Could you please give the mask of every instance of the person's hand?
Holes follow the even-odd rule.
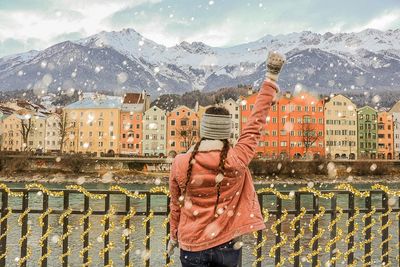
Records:
[[[179,246],[178,242],[172,239],[170,239],[168,243],[167,249],[167,253],[168,257],[171,257],[174,253],[174,249]]]
[[[266,63],[267,69],[266,78],[267,78],[274,82],[277,82],[279,75],[280,72],[286,60],[284,55],[281,54],[275,51],[271,52],[269,52],[268,55]]]

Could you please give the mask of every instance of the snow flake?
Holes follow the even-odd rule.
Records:
[[[120,84],[122,84],[126,82],[128,78],[128,74],[126,72],[122,72],[118,74],[117,77],[117,82]]]
[[[372,172],[376,170],[377,168],[377,164],[373,163],[370,167],[370,169]]]
[[[236,242],[235,243],[233,247],[235,250],[239,250],[241,247],[242,249],[243,243],[242,241],[238,241]]]
[[[81,185],[86,182],[85,181],[86,178],[82,176],[77,179],[77,184],[79,185]]]
[[[214,4],[214,1],[210,0],[208,3],[210,6]]]
[[[59,236],[57,235],[53,235],[51,238],[52,243],[57,243],[59,240]]]

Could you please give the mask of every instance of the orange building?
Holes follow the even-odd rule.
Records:
[[[143,118],[143,112],[149,108],[150,100],[149,96],[142,93],[127,93],[124,97],[123,102],[121,107],[120,118],[120,155],[142,155],[143,124],[142,122]]]
[[[179,106],[167,114],[167,153],[174,151],[179,154],[185,152],[194,144],[198,141],[199,135],[199,117],[195,111],[185,106]]]
[[[394,127],[393,116],[387,112],[378,112],[378,150],[377,148],[378,155],[378,159],[393,159],[394,151],[394,142],[393,131]]]
[[[284,94],[271,109],[266,120],[257,149],[258,156],[269,158],[314,158],[325,156],[324,141],[324,100],[306,92],[302,92],[295,95],[288,93]],[[241,106],[241,130],[245,126],[254,106],[257,94],[254,94],[242,99]]]

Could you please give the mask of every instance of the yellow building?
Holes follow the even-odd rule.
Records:
[[[325,104],[325,140],[326,154],[328,158],[341,159],[356,159],[357,153],[357,116],[356,105],[348,98],[340,94],[332,97]]]
[[[19,151],[23,150],[23,145],[22,136],[20,132],[21,126],[21,120],[16,113],[14,113],[10,115],[5,115],[3,116],[0,124],[1,125],[2,139],[1,137],[2,141],[1,149],[5,151]]]
[[[120,113],[122,101],[121,97],[116,97],[100,95],[96,95],[88,98],[84,98],[65,107],[65,112],[70,121],[70,128],[68,136],[68,141],[65,147],[65,152],[88,153],[94,153],[98,156],[119,154],[120,118]]]

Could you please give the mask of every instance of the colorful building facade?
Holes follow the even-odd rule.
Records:
[[[387,112],[383,111],[378,113],[378,120],[377,124],[378,130],[377,135],[378,133],[377,153],[378,159],[386,159],[390,160],[393,159],[394,150],[393,127],[393,115]]]
[[[118,155],[120,150],[119,142],[120,130],[120,120],[121,98],[105,96],[102,95],[97,97],[84,98],[65,107],[65,111],[68,117],[71,121],[72,129],[69,134],[70,138],[66,145],[66,152],[85,153],[94,153],[98,156],[111,155]]]
[[[392,108],[389,112],[393,117],[393,126],[394,132],[393,130],[394,142],[394,159],[399,160],[400,160],[400,101],[398,101]]]
[[[340,94],[332,97],[325,103],[324,111],[325,121],[325,140],[326,154],[327,158],[338,159],[357,159],[357,116],[356,105],[348,98]]]
[[[121,107],[120,118],[120,154],[129,156],[138,155],[142,155],[143,126],[143,112],[149,108],[150,101],[149,96],[142,93],[129,93],[124,96],[123,102]]]
[[[167,131],[167,119],[166,112],[155,105],[144,112],[143,119],[143,130],[142,153],[145,156],[159,156],[166,155],[167,151],[167,137],[166,139]]]
[[[376,110],[369,106],[365,106],[357,110],[358,122],[358,159],[377,159],[377,139],[378,131],[377,133],[378,128],[377,124],[378,114]]]
[[[185,106],[179,106],[167,114],[167,153],[171,152],[182,153],[186,152],[190,147],[198,141],[199,137],[199,126],[200,122],[197,113],[193,110]]]
[[[304,92],[294,95],[287,93],[283,95],[271,109],[266,120],[257,149],[257,155],[268,158],[317,158],[325,156],[324,139],[324,100],[309,93]],[[243,99],[241,103],[241,129],[244,129],[246,123],[254,107],[257,94],[253,94]]]

